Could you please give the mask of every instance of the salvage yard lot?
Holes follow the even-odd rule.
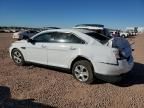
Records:
[[[57,69],[41,66],[32,65],[21,67],[15,65],[9,57],[8,48],[13,41],[11,37],[12,34],[8,33],[0,33],[0,92],[4,87],[8,87],[10,90],[10,95],[5,97],[9,99],[4,104],[16,103],[16,107],[20,106],[24,108],[29,106],[31,108],[35,108],[34,105],[41,107],[45,107],[76,108],[78,107],[83,108],[100,108],[98,107],[105,108],[144,108],[144,34],[141,34],[134,37],[127,39],[131,42],[135,42],[134,46],[135,50],[133,53],[135,61],[135,65],[132,71],[128,75],[121,83],[117,84],[112,84],[100,81],[96,79],[95,83],[91,85],[83,84],[77,81],[73,78],[71,74],[67,74],[65,70]],[[1,104],[1,99],[0,102]]]

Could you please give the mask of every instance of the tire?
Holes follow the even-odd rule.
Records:
[[[72,67],[72,73],[74,77],[74,78],[83,83],[91,84],[94,80],[93,68],[90,62],[86,60],[81,60],[76,62],[75,62],[73,66]]]
[[[16,65],[21,66],[25,65],[25,61],[23,55],[20,50],[16,49],[13,49],[11,54],[12,58],[12,59]]]
[[[127,36],[123,35],[121,36],[124,38]]]

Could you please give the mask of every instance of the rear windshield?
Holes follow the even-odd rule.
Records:
[[[110,40],[111,37],[106,36],[95,32],[91,32],[87,33],[84,33],[91,37],[97,40],[103,44],[107,42],[109,40]]]

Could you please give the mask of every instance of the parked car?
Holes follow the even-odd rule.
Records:
[[[20,40],[29,38],[38,33],[37,31],[33,30],[24,30],[14,33],[13,34],[12,38]]]
[[[58,27],[45,27],[42,29],[46,30],[57,29],[61,29]]]
[[[134,63],[133,62],[132,50],[130,45],[128,41],[126,39],[118,37],[114,38],[110,38],[106,36],[97,33],[93,31],[88,30],[68,29],[57,29],[53,30],[49,30],[41,32],[26,40],[17,41],[13,43],[12,44],[9,49],[10,56],[16,65],[23,65],[28,62],[36,63],[46,65],[70,69],[74,77],[75,78],[79,81],[85,83],[92,83],[96,75],[100,78],[106,79],[108,81],[117,81],[121,79],[123,74],[125,74],[129,72],[132,68]]]
[[[111,36],[116,36],[126,38],[129,36],[129,33],[117,30],[111,30],[110,33]]]
[[[126,31],[129,35],[130,36],[135,36],[134,30],[128,30]]]
[[[78,27],[82,28],[80,27],[86,28],[84,27],[89,28],[87,27],[92,28],[96,28],[96,27],[100,28],[104,28],[104,25],[100,24],[79,24],[74,27],[75,28],[80,28]]]
[[[17,31],[14,29],[10,29],[10,33],[15,33]]]
[[[120,36],[126,38],[129,36],[129,33],[120,31]]]
[[[76,25],[76,26],[72,28],[79,29],[85,29],[94,31],[101,34],[105,35],[109,37],[110,35],[110,33],[108,29],[103,27],[105,26],[104,25],[98,24],[78,24],[80,25]]]
[[[0,29],[0,32],[3,33],[10,33],[10,30],[6,29]]]

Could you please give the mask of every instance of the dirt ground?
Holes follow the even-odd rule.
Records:
[[[112,84],[96,80],[94,84],[90,85],[80,83],[73,78],[71,74],[69,74],[62,70],[58,69],[53,69],[48,67],[32,65],[22,67],[16,66],[10,58],[8,52],[8,48],[13,41],[10,34],[2,34],[1,32],[0,37],[0,107],[5,105],[5,108],[54,108],[52,107],[61,108],[144,108],[144,34],[138,35],[135,37],[129,39],[130,42],[135,42],[134,45],[135,50],[133,54],[135,61],[135,65],[132,71],[128,75],[121,83],[117,84]]]

